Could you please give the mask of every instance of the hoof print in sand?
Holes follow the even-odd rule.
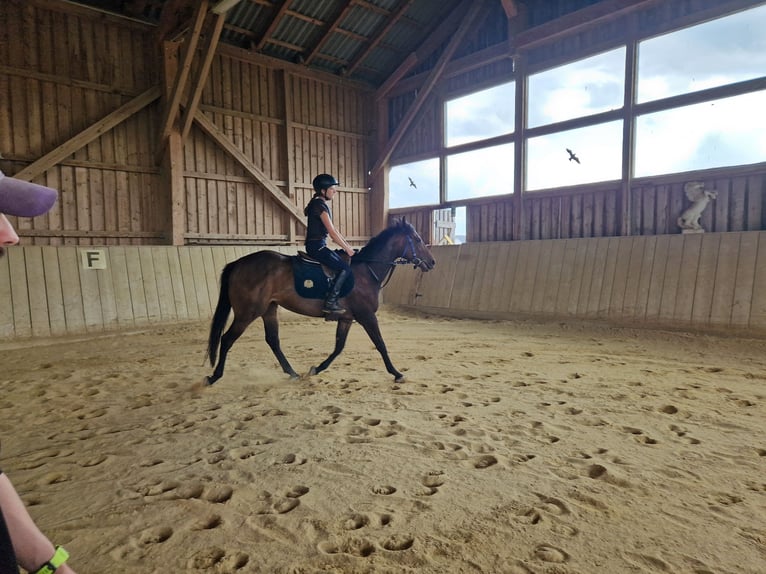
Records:
[[[246,566],[249,562],[249,556],[243,553],[239,552],[229,555],[223,550],[219,548],[210,548],[201,550],[192,557],[188,562],[187,567],[190,569],[204,570],[213,569],[228,572],[234,570],[239,570]]]

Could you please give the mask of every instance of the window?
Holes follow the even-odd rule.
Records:
[[[439,158],[434,158],[412,163],[394,166],[389,173],[389,207],[394,208],[436,204],[440,203],[439,186]]]
[[[510,82],[445,102],[445,144],[450,147],[514,132],[514,116],[515,82]]]
[[[766,69],[766,5],[643,41],[639,43],[637,102],[641,103],[764,76]]]
[[[513,189],[514,159],[513,144],[505,144],[447,156],[447,199],[451,201],[478,197],[482,197],[512,193]]]
[[[528,76],[528,114],[527,127],[534,127],[590,115],[623,107],[624,99],[625,46],[614,50]]]
[[[766,160],[766,90],[639,116],[636,120],[636,150],[635,173],[637,177],[753,163]]]
[[[617,180],[621,179],[622,135],[622,121],[616,121],[530,138],[527,143],[527,190],[536,190],[602,181]]]

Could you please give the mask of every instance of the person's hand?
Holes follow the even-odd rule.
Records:
[[[346,250],[346,254],[350,257],[353,257],[356,253],[356,251],[354,249],[350,248]]]

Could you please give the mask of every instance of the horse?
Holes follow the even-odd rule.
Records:
[[[297,257],[266,250],[247,255],[227,264],[221,272],[219,297],[210,328],[207,353],[213,373],[202,382],[208,387],[223,376],[226,358],[232,346],[254,320],[261,317],[263,321],[266,341],[284,371],[293,379],[300,378],[281,351],[279,336],[278,306],[302,315],[316,317],[323,317],[323,298],[308,298],[300,295],[296,288],[294,265]],[[323,372],[343,350],[352,323],[355,319],[364,329],[381,355],[387,371],[400,383],[404,381],[404,375],[393,366],[381,334],[376,314],[379,303],[379,292],[390,278],[397,265],[410,264],[424,272],[431,270],[436,264],[432,254],[413,226],[403,219],[395,222],[372,239],[350,259],[354,288],[339,300],[345,312],[338,315],[334,350],[322,363],[310,369],[309,376]],[[234,315],[232,323],[223,334],[231,310]],[[220,351],[216,365],[216,355],[220,344]]]

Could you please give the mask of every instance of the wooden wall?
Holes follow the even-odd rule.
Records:
[[[403,269],[397,271],[383,293],[384,303],[447,315],[495,319],[534,316],[602,320],[640,325],[709,330],[733,329],[766,335],[766,231],[483,243],[431,248],[437,263],[432,271],[424,273]]]
[[[0,307],[0,338],[43,337],[126,329],[148,325],[210,319],[218,299],[220,274],[225,264],[258,249],[246,246],[111,246],[101,248],[105,269],[84,268],[82,258],[88,247],[16,246],[7,249],[7,255],[0,259],[0,297],[5,302]],[[295,254],[295,246],[271,247],[285,253]]]
[[[11,218],[26,245],[136,245],[171,244],[173,234],[172,189],[159,144],[165,104],[160,86],[173,84],[173,78],[164,78],[163,47],[155,40],[155,27],[57,0],[0,1],[0,151],[0,169],[8,175],[32,174],[32,181],[60,189],[60,200],[49,214],[33,219]],[[311,73],[301,67],[264,58],[247,51],[219,44],[198,109],[212,124],[216,137],[194,124],[179,156],[184,200],[182,240],[188,244],[300,244],[304,228],[273,195],[281,192],[300,211],[311,196],[311,179],[320,172],[333,173],[343,184],[333,206],[337,225],[358,245],[370,236],[367,177],[372,118],[371,90],[327,74]],[[223,143],[228,144],[265,175],[271,189],[247,172]],[[198,77],[202,56],[194,58],[190,77]]]
[[[57,2],[21,1],[0,1],[0,19],[3,29],[0,39],[0,167],[7,175],[17,174],[37,160],[74,138],[106,116],[135,99],[158,82],[157,58],[150,28],[136,22]],[[162,243],[164,222],[168,219],[168,200],[163,201],[159,171],[153,160],[158,103],[153,101],[110,130],[80,146],[33,180],[60,190],[60,199],[50,213],[32,220],[10,218],[27,244],[54,245],[127,244]]]
[[[318,173],[332,173],[341,182],[340,191],[332,205],[335,222],[350,240],[358,242],[369,237],[368,193],[365,176],[368,165],[369,100],[365,92],[336,83],[289,73],[253,60],[243,51],[222,47],[214,63],[199,109],[301,210],[313,195],[311,181]],[[292,233],[290,217],[269,192],[257,183],[201,129],[194,128],[184,150],[188,237],[196,243],[212,243],[224,241],[251,242],[297,242],[303,234],[301,227]]]

